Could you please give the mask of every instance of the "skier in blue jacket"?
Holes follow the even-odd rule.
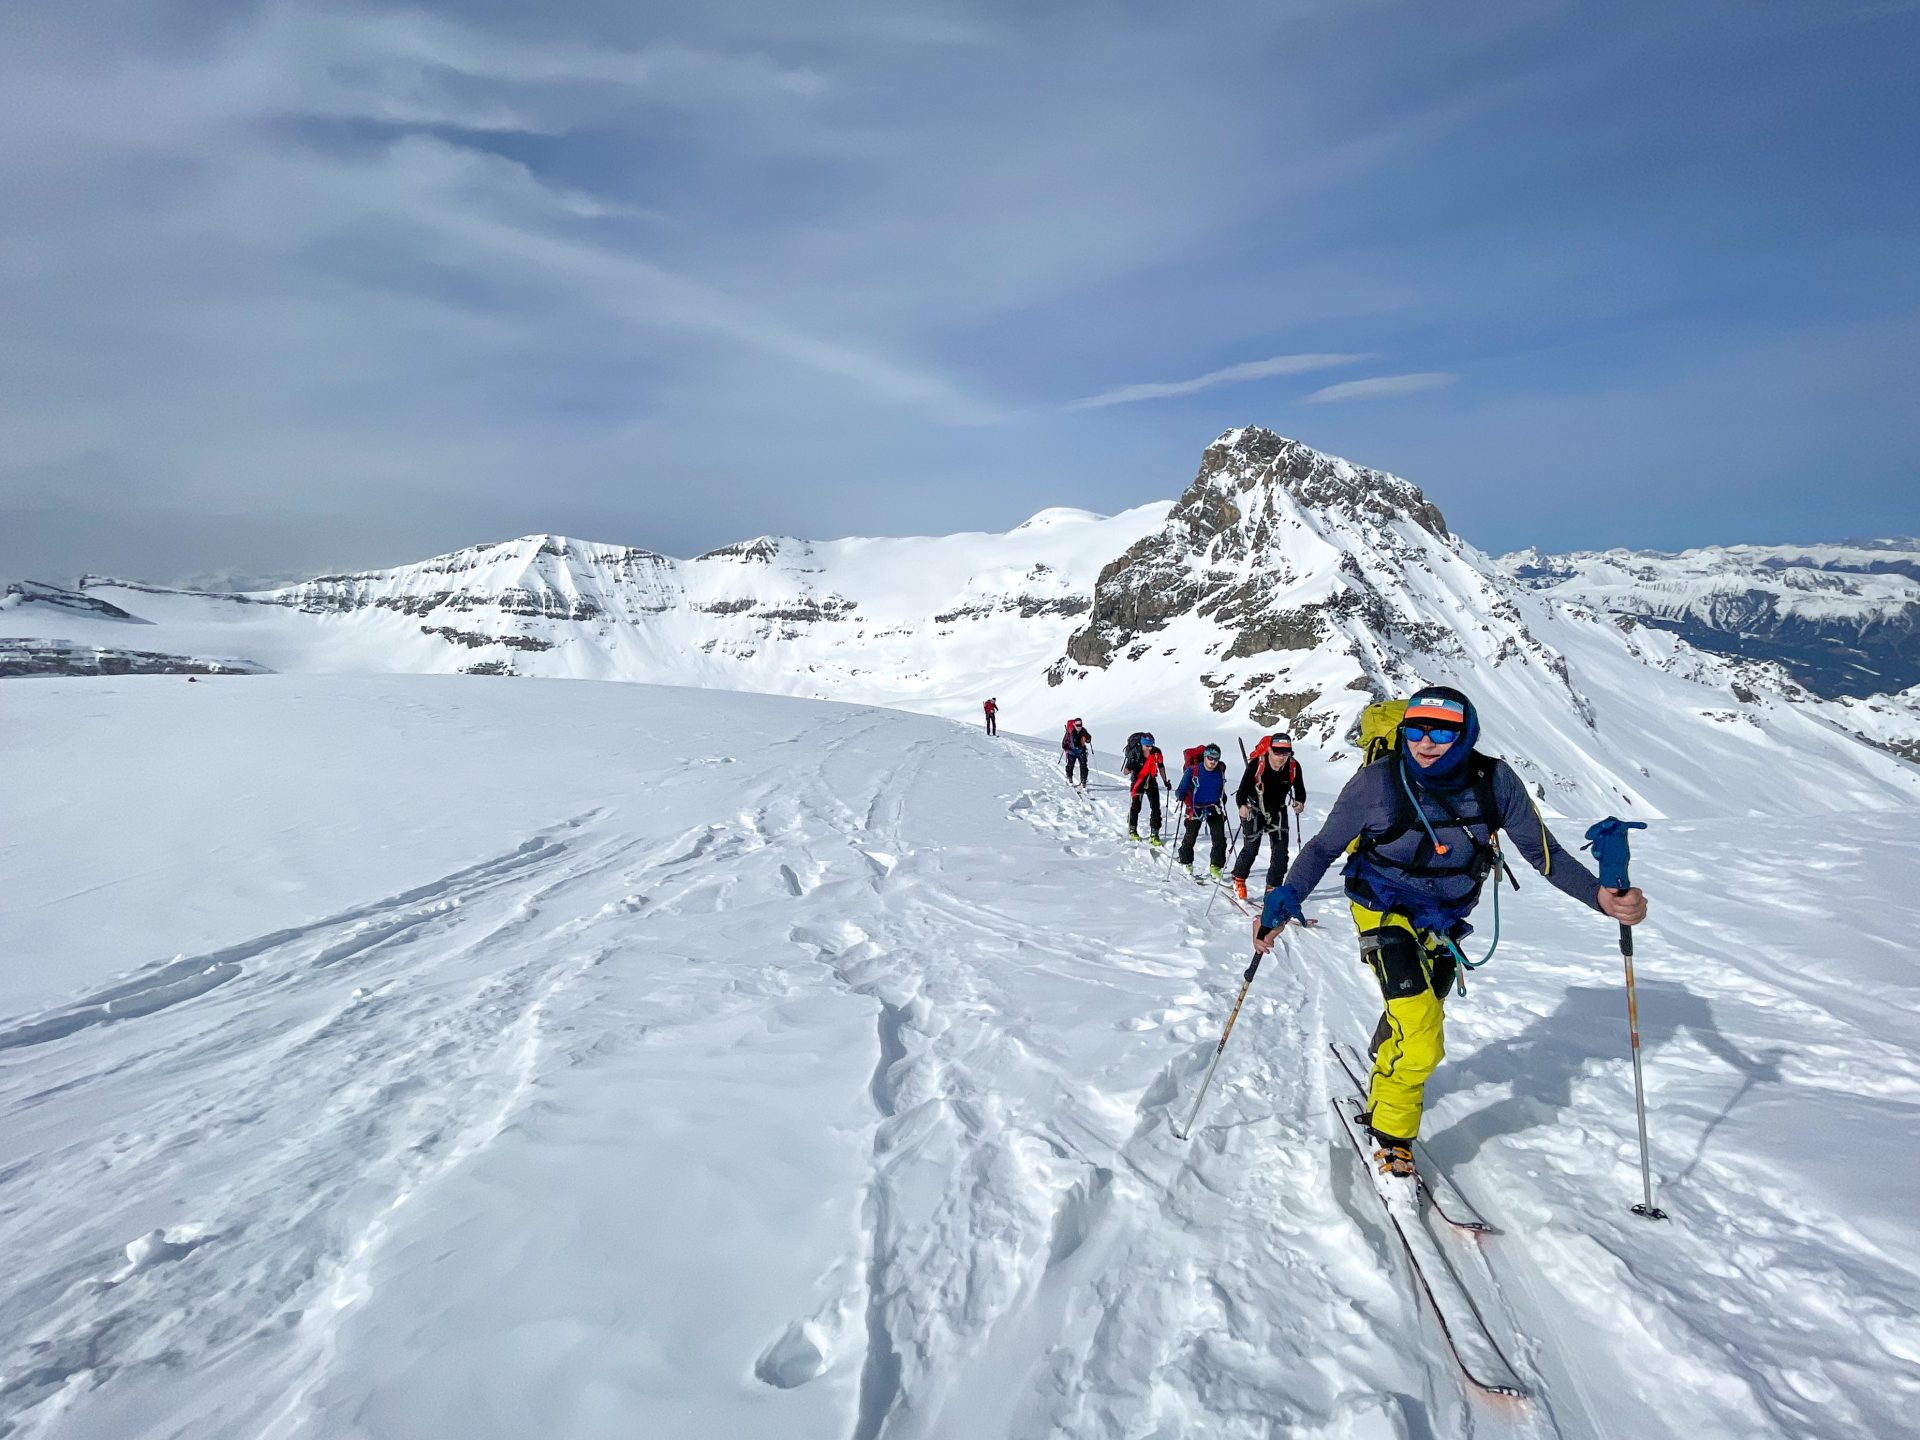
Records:
[[[1185,803],[1186,811],[1182,840],[1177,856],[1177,863],[1191,872],[1200,828],[1203,822],[1209,827],[1211,875],[1216,881],[1221,877],[1226,858],[1224,805],[1226,794],[1226,772],[1220,747],[1209,743],[1202,750],[1199,759],[1185,768],[1174,797]]]
[[[1412,1141],[1419,1133],[1426,1083],[1444,1055],[1443,1002],[1455,979],[1468,919],[1488,878],[1498,879],[1501,861],[1494,834],[1502,831],[1528,862],[1562,893],[1626,925],[1638,924],[1648,911],[1640,890],[1604,890],[1593,873],[1554,839],[1519,776],[1502,760],[1477,753],[1478,715],[1467,696],[1449,687],[1428,687],[1408,702],[1395,749],[1360,770],[1343,788],[1319,833],[1303,845],[1281,886],[1269,891],[1254,930],[1255,951],[1266,954],[1287,922],[1304,920],[1300,903],[1344,853],[1344,887],[1360,937],[1361,956],[1382,988],[1383,1012],[1375,1032],[1367,1121],[1379,1147],[1374,1156],[1383,1173],[1403,1178],[1413,1175]]]

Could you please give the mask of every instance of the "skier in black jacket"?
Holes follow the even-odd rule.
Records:
[[[1269,889],[1281,884],[1285,873],[1290,828],[1287,807],[1290,799],[1294,816],[1302,812],[1306,796],[1301,769],[1294,756],[1290,735],[1274,734],[1257,746],[1237,790],[1236,799],[1245,839],[1233,869],[1233,887],[1240,898],[1247,899],[1247,885],[1263,836],[1270,840],[1270,856],[1266,882]]]

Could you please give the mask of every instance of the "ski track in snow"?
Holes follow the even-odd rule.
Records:
[[[0,1233],[14,1262],[0,1287],[0,1436],[419,1434],[422,1414],[458,1434],[631,1434],[636,1394],[701,1361],[642,1433],[967,1437],[1896,1435],[1920,1394],[1920,1293],[1907,1234],[1869,1233],[1843,1219],[1845,1196],[1800,1194],[1769,1180],[1762,1135],[1784,1086],[1864,1147],[1914,1124],[1913,1052],[1868,1030],[1899,960],[1897,915],[1856,938],[1879,967],[1850,982],[1819,952],[1831,911],[1777,887],[1763,847],[1733,876],[1666,861],[1665,884],[1749,889],[1770,914],[1741,934],[1657,911],[1642,947],[1642,1007],[1665,1227],[1627,1217],[1639,1180],[1611,931],[1528,877],[1499,960],[1458,1007],[1428,1129],[1429,1147],[1505,1235],[1446,1244],[1538,1399],[1517,1407],[1470,1397],[1416,1302],[1370,1188],[1329,1118],[1326,1040],[1363,1038],[1377,1005],[1337,906],[1260,971],[1191,1142],[1173,1139],[1240,982],[1247,921],[1124,840],[1124,791],[1068,791],[1047,744],[910,723],[947,738],[904,746],[901,716],[835,707],[746,766],[699,756],[662,777],[650,816],[584,812],[484,862],[323,920],[146,969],[46,1013],[0,1022],[0,1118],[30,1160],[0,1167]],[[686,1063],[718,1055],[824,1080],[816,1146],[845,1160],[850,1189],[809,1199],[817,1262],[806,1304],[675,1337],[620,1307],[592,1331],[584,1311],[507,1329],[516,1300],[475,1253],[559,1266],[552,1246],[619,1226],[590,1180],[553,1176],[534,1204],[545,1239],[514,1241],[517,1197],[484,1196],[490,1158],[582,1134],[617,1151],[655,1124],[665,1152],[767,1100],[716,1064],[703,1097]],[[403,1354],[441,1354],[493,1325],[513,1340],[522,1396],[472,1360],[472,1395],[409,1399]],[[383,1285],[459,1253],[469,1258],[433,1282],[440,1316],[383,1311]],[[702,1375],[730,1371],[733,1427],[699,1415]],[[740,1163],[780,1172],[779,1137],[742,1134]],[[599,1117],[579,1097],[590,1074],[637,1108]],[[649,1256],[731,1242],[632,1235]],[[1757,968],[1737,950],[1777,934],[1778,962]],[[1890,817],[1877,840],[1916,854]],[[1020,783],[983,798],[983,773]]]

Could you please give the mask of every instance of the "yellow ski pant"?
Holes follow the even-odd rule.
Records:
[[[1445,1056],[1443,995],[1454,971],[1444,938],[1431,932],[1418,931],[1404,915],[1378,912],[1354,903],[1351,913],[1361,934],[1390,925],[1406,930],[1413,938],[1426,982],[1416,993],[1395,995],[1391,992],[1408,988],[1403,984],[1392,984],[1377,955],[1370,960],[1383,989],[1384,1033],[1375,1053],[1369,1093],[1372,1129],[1380,1133],[1408,1140],[1418,1136],[1422,1114],[1425,1084]]]

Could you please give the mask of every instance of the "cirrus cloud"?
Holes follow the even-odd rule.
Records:
[[[1388,398],[1445,387],[1456,382],[1461,377],[1453,372],[1421,372],[1366,378],[1333,384],[1302,397],[1302,403],[1325,404]]]
[[[1180,381],[1135,384],[1117,388],[1072,402],[1066,408],[1070,410],[1096,409],[1148,400],[1190,395],[1222,384],[1239,383],[1282,375],[1290,375],[1353,364],[1371,358],[1364,354],[1292,354],[1233,365]]]

